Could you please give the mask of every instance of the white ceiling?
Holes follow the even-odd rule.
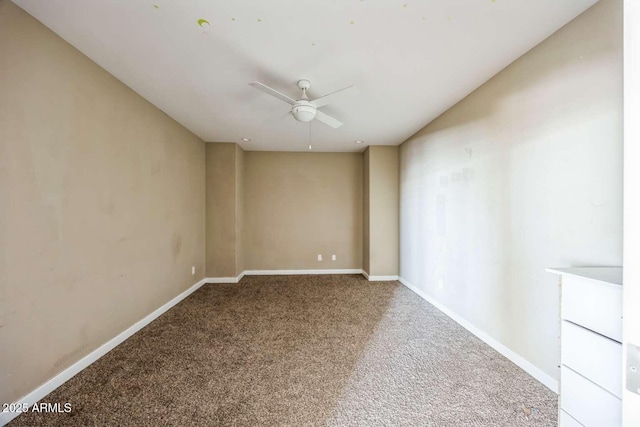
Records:
[[[237,142],[246,150],[308,150],[309,138],[315,151],[359,151],[364,147],[353,142],[362,139],[366,145],[397,145],[595,2],[591,0],[315,0],[13,0],[17,4],[160,109],[206,141]],[[258,80],[296,99],[300,95],[295,82],[303,77],[312,80],[311,98],[353,84],[358,87],[351,96],[342,98],[339,103],[321,108],[346,124],[335,130],[315,120],[310,125],[297,122],[288,114],[289,106],[247,85]],[[198,26],[198,19],[207,19],[210,25]],[[243,137],[251,138],[252,142],[242,142]]]

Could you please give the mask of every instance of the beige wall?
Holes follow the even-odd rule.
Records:
[[[206,277],[237,277],[244,269],[244,253],[242,249],[242,236],[244,224],[244,152],[240,146],[234,143],[206,143],[206,173],[207,177],[206,194],[206,215],[207,219],[206,232]]]
[[[545,272],[545,268],[594,265],[622,265],[622,1],[602,0],[464,99],[401,146],[401,276],[417,287],[554,378],[558,375],[558,278]]]
[[[295,269],[360,269],[362,265],[363,156],[359,153],[303,153],[281,152],[244,152],[244,239],[245,269],[250,270]],[[317,261],[317,254],[323,254],[323,261]],[[337,261],[331,261],[331,254],[337,254]]]
[[[238,192],[238,177],[241,173],[238,170],[239,147],[232,143],[206,143],[206,174],[207,178],[206,187],[206,273],[207,277],[237,277],[237,266],[239,251],[238,217],[239,213]]]
[[[365,210],[364,214],[366,239],[363,265],[365,265],[364,270],[371,276],[398,276],[399,262],[399,148],[395,146],[369,146],[365,153]]]
[[[244,228],[244,152],[240,146],[236,144],[236,168],[235,172],[236,180],[236,245],[237,249],[236,266],[236,276],[242,273],[245,269],[245,258],[243,242]]]
[[[368,273],[370,270],[370,205],[370,161],[370,152],[368,148],[363,152],[363,259],[362,263],[363,265],[363,271]]]
[[[194,284],[204,274],[204,206],[205,182],[204,143],[7,0],[0,1],[0,402],[12,403]],[[192,276],[190,267],[195,266],[197,274]]]

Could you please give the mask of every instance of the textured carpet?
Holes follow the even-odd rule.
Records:
[[[162,426],[503,426],[551,426],[557,424],[557,396],[429,304],[397,282],[366,282],[360,275],[333,276],[268,276],[246,277],[237,285],[206,285],[45,398],[43,402],[71,402],[72,413],[26,413],[16,418],[10,426]]]

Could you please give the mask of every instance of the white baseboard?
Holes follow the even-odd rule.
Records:
[[[310,269],[308,270],[247,270],[243,272],[243,275],[251,276],[256,275],[321,275],[344,274],[362,274],[362,269]]]
[[[273,275],[320,275],[343,274],[362,274],[362,269],[334,269],[332,270],[249,270],[243,271],[238,277],[220,277],[206,278],[204,282],[212,284],[218,284],[239,283],[240,281],[245,275],[250,276]]]
[[[390,275],[386,276],[368,276],[368,280],[371,281],[397,281],[399,280],[399,276],[395,275]]]
[[[369,281],[397,281],[399,280],[399,276],[395,275],[377,276],[373,276],[368,274],[366,271],[362,270],[362,275]]]
[[[436,300],[401,277],[398,280],[404,285],[425,300],[434,306],[501,354],[521,368],[530,375],[554,392],[558,394],[558,381],[554,379],[537,367],[484,332]]]
[[[217,277],[207,278],[206,277],[205,282],[209,284],[219,284],[238,283],[244,277],[246,272],[244,271],[241,273],[236,277]]]
[[[244,274],[240,275],[242,276],[234,277],[224,277],[206,278],[205,280],[207,284],[223,284],[234,283],[238,283]]]
[[[167,311],[206,283],[206,279],[203,279],[192,286],[122,332],[64,370],[15,402],[16,404],[27,404],[29,407],[34,404],[59,387],[78,373],[99,359],[107,353]],[[3,412],[0,412],[0,426],[3,426],[19,415],[21,412]]]

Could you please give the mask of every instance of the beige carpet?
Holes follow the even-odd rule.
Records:
[[[334,276],[268,276],[246,277],[237,285],[206,285],[45,398],[44,402],[71,402],[71,414],[22,414],[10,426],[440,426],[551,426],[557,424],[557,396],[425,301],[397,282],[367,282],[359,275]]]

